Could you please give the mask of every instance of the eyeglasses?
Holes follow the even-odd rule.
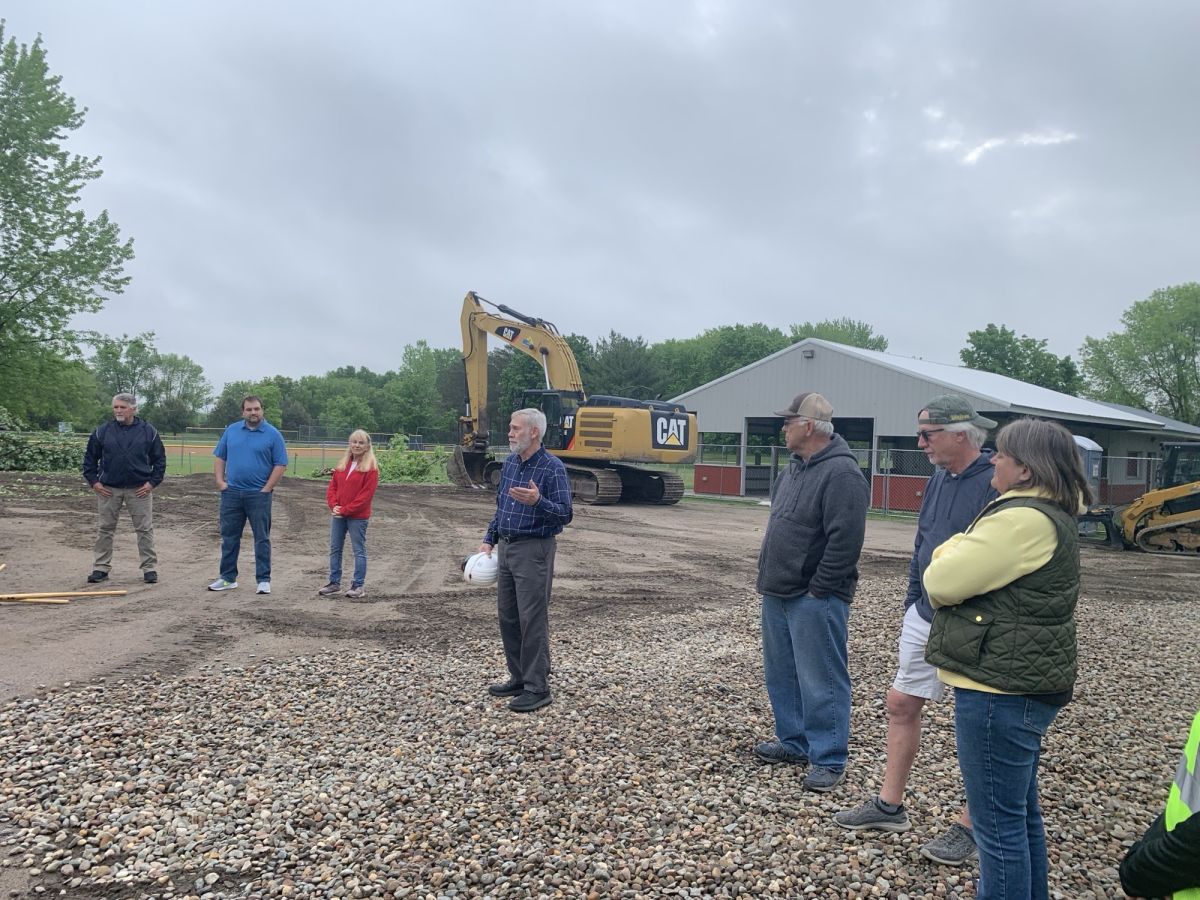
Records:
[[[932,428],[934,429],[922,430],[918,430],[916,434],[918,443],[924,438],[927,442],[930,435],[942,432],[946,430],[945,428]]]

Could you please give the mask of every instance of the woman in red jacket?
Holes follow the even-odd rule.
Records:
[[[330,571],[329,582],[317,592],[324,597],[341,592],[342,556],[345,538],[349,534],[355,559],[353,579],[346,597],[358,599],[365,595],[364,586],[367,566],[366,531],[371,512],[371,501],[378,485],[379,473],[369,434],[360,429],[351,433],[346,452],[334,469],[327,491],[327,503],[332,513],[330,548]]]

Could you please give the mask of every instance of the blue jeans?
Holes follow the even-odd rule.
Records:
[[[354,555],[354,573],[351,588],[364,586],[367,568],[367,556],[365,538],[369,519],[359,519],[334,516],[331,520],[330,547],[330,571],[329,582],[340,585],[342,572],[342,560],[345,537],[349,534]]]
[[[238,573],[238,560],[242,535],[245,524],[249,521],[254,541],[256,581],[271,581],[271,549],[270,540],[272,493],[259,491],[241,491],[228,488],[220,494],[220,530],[222,541],[220,575],[225,581],[236,582]]]
[[[847,656],[847,639],[850,604],[835,597],[817,598],[807,595],[787,599],[764,594],[762,601],[762,632],[766,685],[775,720],[776,736],[789,751],[809,758],[812,764],[842,771],[847,763],[851,702],[851,688]]]
[[[1037,798],[1037,774],[1042,738],[1060,708],[1022,696],[994,694],[975,690],[955,688],[955,725],[958,756],[980,860],[981,875],[977,900],[1045,900],[1048,896],[1048,864],[1043,820]]]

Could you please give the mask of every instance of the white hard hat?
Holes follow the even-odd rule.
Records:
[[[464,580],[470,583],[484,585],[494,585],[498,579],[498,563],[495,555],[490,555],[483,553],[477,553],[467,559],[463,572]]]

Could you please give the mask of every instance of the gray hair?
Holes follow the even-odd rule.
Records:
[[[547,422],[544,412],[536,408],[525,408],[513,412],[511,416],[523,418],[527,424],[537,429],[540,438],[544,437],[546,432]]]
[[[120,402],[133,408],[137,408],[137,402],[134,394],[122,392],[123,393],[118,393],[112,398],[112,402]]]
[[[965,433],[968,444],[975,449],[980,449],[987,439],[988,431],[980,426],[971,422],[957,422],[943,426],[944,431],[951,433]]]
[[[822,435],[826,437],[831,437],[835,431],[832,422],[809,418],[809,421],[813,424],[814,432]]]

